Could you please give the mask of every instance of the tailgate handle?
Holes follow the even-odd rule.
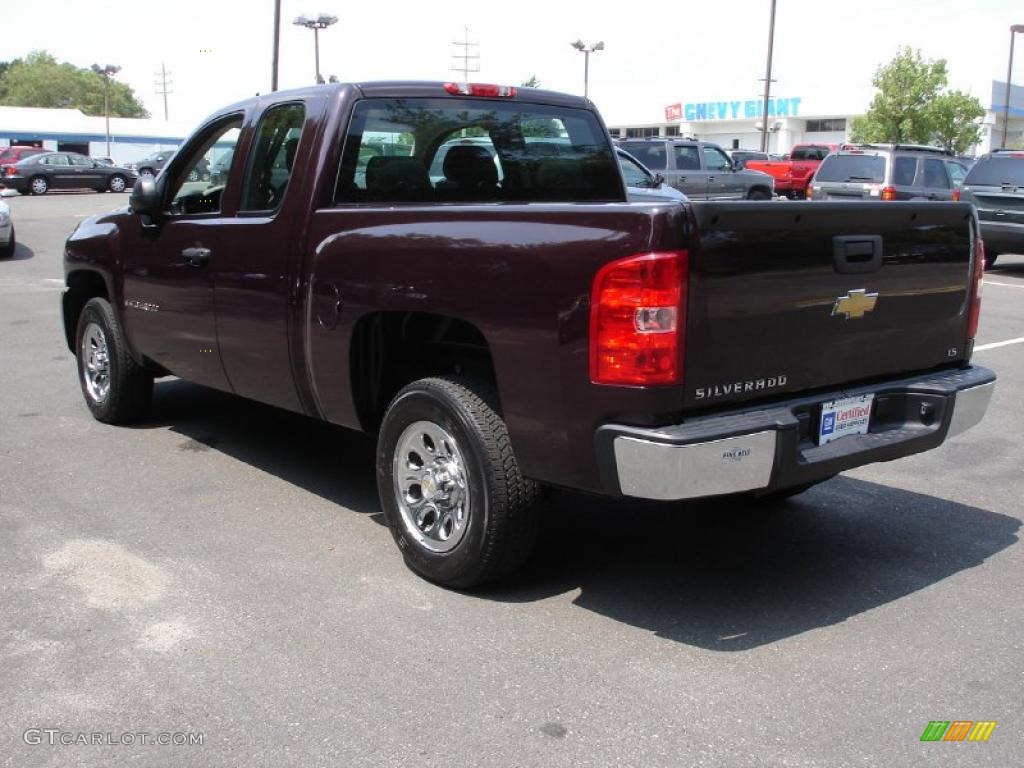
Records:
[[[856,236],[833,236],[833,257],[835,271],[841,274],[852,274],[865,273],[877,271],[881,267],[883,249],[881,236],[871,236],[860,235]]]

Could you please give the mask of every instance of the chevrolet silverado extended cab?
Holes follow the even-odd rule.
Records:
[[[537,534],[540,488],[555,485],[606,495],[672,500],[742,493],[753,497],[796,492],[852,467],[929,450],[980,420],[993,389],[995,374],[969,363],[979,314],[982,247],[972,206],[959,203],[813,203],[628,201],[609,134],[589,100],[533,89],[448,83],[329,84],[253,98],[217,112],[196,131],[158,177],[140,176],[128,208],[83,220],[66,244],[65,331],[86,403],[99,421],[119,424],[143,417],[156,377],[174,376],[377,436],[377,480],[383,511],[404,558],[417,573],[448,587],[473,587],[508,572],[525,560]],[[232,156],[224,183],[189,180],[203,160]],[[441,147],[446,151],[435,179],[429,172]]]

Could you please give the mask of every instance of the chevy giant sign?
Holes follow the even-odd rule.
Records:
[[[719,101],[686,103],[682,105],[681,118],[688,122],[712,120],[732,120],[761,118],[763,113],[763,99],[750,99],[742,101]],[[799,109],[802,98],[771,98],[768,102],[768,117],[795,117],[799,115]],[[678,105],[672,105],[665,110],[667,120],[680,119]]]

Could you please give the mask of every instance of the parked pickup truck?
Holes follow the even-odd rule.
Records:
[[[775,181],[775,189],[778,194],[791,198],[800,199],[806,197],[806,189],[819,165],[828,154],[836,149],[837,145],[799,144],[794,146],[787,160],[766,161],[752,160],[746,161],[746,167],[752,170],[759,170],[772,176]]]
[[[526,558],[536,537],[541,487],[555,485],[606,495],[672,500],[742,493],[754,496],[794,493],[852,467],[929,450],[981,419],[993,390],[995,374],[970,363],[980,304],[982,248],[972,207],[961,203],[629,203],[608,132],[589,100],[541,90],[447,83],[331,84],[259,96],[223,109],[203,123],[157,177],[141,176],[125,209],[83,220],[66,243],[63,320],[86,403],[99,421],[117,424],[144,418],[155,378],[171,375],[377,436],[376,474],[383,511],[405,560],[418,574],[449,587],[471,587],[507,573]],[[189,180],[204,158],[234,148],[225,184]],[[486,135],[492,146],[450,146],[453,137]],[[447,143],[441,179],[430,181],[433,156]],[[567,142],[527,141],[538,136],[568,138]]]

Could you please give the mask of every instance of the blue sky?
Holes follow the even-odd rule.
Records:
[[[345,79],[451,79],[452,43],[468,24],[471,39],[480,43],[480,81],[516,84],[535,74],[546,88],[582,93],[583,56],[568,45],[572,40],[605,41],[605,50],[591,56],[590,94],[610,124],[660,121],[667,103],[757,99],[765,67],[769,0],[676,1],[667,3],[541,2],[530,0],[499,4],[480,1],[344,3],[327,0],[282,0],[281,87],[306,84],[313,81],[313,33],[290,24],[295,15],[324,12],[339,16],[339,23],[321,34],[321,72]],[[119,78],[133,86],[155,118],[163,115],[162,101],[154,92],[154,73],[164,61],[173,74],[170,119],[192,125],[219,106],[269,89],[273,0],[177,0],[173,3],[132,0],[38,0],[23,2],[8,1],[2,15],[5,59],[39,48],[83,67],[95,62],[121,64]],[[773,89],[779,97],[802,98],[801,114],[856,111],[868,105],[872,72],[904,43],[920,49],[926,57],[948,59],[952,85],[975,93],[987,107],[991,79],[1005,77],[1011,23],[1024,23],[1024,3],[999,0],[907,2],[903,0],[778,0]],[[1018,39],[1015,82],[1024,83],[1024,39]]]

